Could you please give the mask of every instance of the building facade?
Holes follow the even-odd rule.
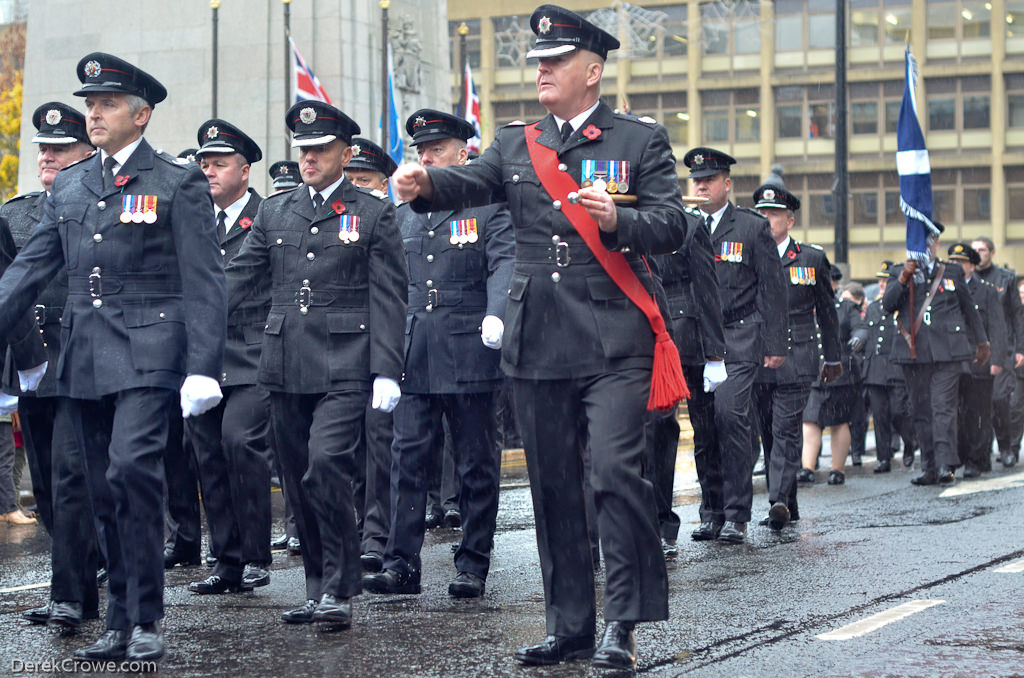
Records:
[[[899,187],[895,161],[897,116],[904,87],[904,48],[908,41],[920,67],[918,102],[931,160],[935,217],[946,225],[945,242],[985,235],[996,241],[998,261],[1022,270],[1024,262],[1024,202],[1024,0],[848,0],[847,5],[850,265],[853,277],[871,277],[882,259],[904,258],[905,219],[899,209]],[[610,106],[654,117],[667,127],[679,160],[690,146],[707,145],[723,149],[739,159],[733,173],[735,201],[750,206],[752,191],[777,163],[783,165],[786,184],[802,201],[794,237],[832,249],[834,237],[835,0],[641,0],[636,4],[589,0],[561,0],[563,4],[617,35],[624,46],[609,57],[601,94]],[[535,120],[545,113],[536,101],[533,66],[524,60],[532,38],[528,19],[536,3],[525,0],[448,0],[453,65],[463,58],[457,28],[464,21],[470,29],[465,46],[481,101],[485,144],[496,128],[515,119]],[[452,84],[457,89],[459,74],[454,68]],[[679,161],[680,179],[687,173]]]

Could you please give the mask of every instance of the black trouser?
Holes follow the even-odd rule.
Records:
[[[667,575],[654,513],[653,487],[640,474],[644,452],[643,427],[650,386],[651,369],[634,368],[568,380],[514,380],[514,400],[524,444],[530,480],[546,606],[547,634],[562,636],[594,635],[596,622],[593,562],[587,536],[582,450],[589,443],[592,482],[602,550],[606,569],[605,621],[642,621],[667,619]],[[581,440],[579,420],[586,418],[587,440]]]
[[[297,394],[271,392],[272,431],[282,470],[282,482],[287,489],[302,547],[307,599],[319,599],[324,593],[348,599],[361,591],[361,571],[352,486],[357,447],[362,444],[368,390],[354,389],[317,394]]]
[[[150,623],[163,617],[163,594],[164,572],[162,552],[164,537],[163,501],[165,480],[164,461],[169,422],[168,411],[179,406],[176,390],[157,388],[138,388],[123,391],[95,400],[68,399],[69,427],[83,452],[91,504],[95,513],[96,531],[106,560],[109,577],[106,622],[109,629],[130,631],[133,625]]]
[[[54,476],[52,457],[52,445],[58,397],[39,397],[22,395],[18,402],[18,415],[31,478],[37,514],[48,533],[53,536],[53,498],[52,485]]]
[[[908,451],[914,448],[914,433],[907,392],[903,382],[891,382],[885,386],[870,384],[866,387],[868,399],[873,420],[877,460],[882,461],[891,461],[894,452],[899,449],[899,437],[903,442],[904,450]]]
[[[992,429],[992,393],[994,382],[992,377],[976,377],[971,374],[962,374],[959,383],[959,424],[957,440],[960,461],[965,467],[980,471],[991,471],[991,439],[989,435]]]
[[[184,441],[184,425],[180,407],[173,407],[169,413],[168,439],[164,461],[166,477],[166,510],[167,544],[171,546],[180,554],[185,555],[199,552],[201,547],[201,520],[198,484],[198,477],[194,452]]]
[[[1015,376],[1015,385],[1010,402],[1010,411],[1009,415],[1011,423],[1011,432],[1008,450],[1017,456],[1021,446],[1022,437],[1024,437],[1024,378]]]
[[[858,388],[854,405],[850,415],[850,420],[849,425],[851,437],[851,442],[850,453],[860,455],[865,454],[866,440],[866,436],[868,428],[868,409],[865,403],[865,395],[862,388]]]
[[[702,490],[700,513],[701,520],[720,523],[727,520],[745,523],[750,521],[753,488],[752,484],[751,433],[751,392],[757,365],[751,362],[727,363],[728,379],[712,393],[714,404],[714,423],[710,426],[695,423],[695,463]],[[702,428],[699,442],[696,436],[698,425]]]
[[[491,543],[494,535],[498,501],[500,466],[500,453],[495,441],[494,392],[434,395],[404,393],[395,412],[391,472],[391,526],[384,562],[385,568],[417,572],[421,569],[420,554],[425,530],[426,478],[425,471],[432,451],[437,448],[442,430],[442,415],[449,423],[457,470],[462,485],[459,508],[462,518],[463,537],[454,558],[457,571],[468,572],[485,579],[489,569]]]
[[[98,606],[98,592],[96,576],[99,558],[95,523],[87,485],[83,454],[70,427],[67,399],[62,398],[45,398],[54,402],[54,416],[52,427],[53,453],[52,457],[53,521],[51,559],[51,601],[80,602],[85,613],[95,611]]]
[[[448,420],[444,418],[442,423],[443,427],[443,434],[428,461],[426,512],[443,516],[448,510],[459,510],[460,481],[456,466],[454,446]]]
[[[359,455],[362,459],[357,458],[357,475],[361,471],[361,478],[355,485],[355,504],[358,510],[361,545],[361,553],[383,553],[387,542],[391,521],[390,483],[391,465],[391,449],[394,436],[392,414],[367,407],[365,424],[366,431]]]
[[[1015,435],[1015,419],[1019,419],[1012,408],[1017,380],[1012,369],[1013,359],[1008,361],[1010,367],[1005,367],[1001,373],[995,376],[993,387],[992,414],[992,429],[987,434],[988,443],[990,448],[993,438],[997,441],[1000,452],[1014,450],[1013,445],[1015,440],[1019,450],[1020,438],[1019,434]]]
[[[959,463],[955,447],[957,434],[958,382],[965,369],[962,362],[941,362],[937,363],[906,363],[901,365],[910,400],[916,435],[921,448],[921,468],[926,473],[935,473],[942,466],[952,467]]]
[[[769,504],[784,502],[791,511],[796,507],[797,483],[796,476],[801,464],[803,439],[802,430],[803,414],[810,392],[810,383],[754,383],[752,390],[752,405],[763,443],[767,481],[769,492]]]
[[[186,429],[197,458],[204,505],[210,530],[211,551],[217,555],[219,561],[213,573],[232,583],[239,583],[246,563],[265,565],[271,563],[270,546],[271,506],[270,502],[269,393],[261,387],[254,385],[224,387],[222,401],[209,411],[186,421]]]

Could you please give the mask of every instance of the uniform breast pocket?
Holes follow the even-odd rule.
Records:
[[[64,205],[57,210],[58,214],[57,218],[58,232],[62,240],[68,269],[73,270],[77,267],[79,259],[79,248],[83,246],[93,246],[93,241],[91,235],[86,240],[86,229],[85,222],[88,209],[88,205],[73,205]]]
[[[365,285],[367,277],[368,259],[368,254],[366,238],[361,237],[357,242],[344,242],[335,235],[333,238],[329,237],[325,240],[323,254],[325,258],[324,264],[326,268],[317,267],[317,279],[321,281],[330,281],[344,285]]]
[[[365,311],[353,311],[351,312],[327,312],[326,317],[329,335],[328,354],[328,365],[329,375],[331,381],[369,379],[369,351],[370,347],[369,314]]]
[[[271,269],[275,278],[279,277],[283,280],[296,277],[300,260],[300,249],[302,234],[295,231],[271,231],[267,231],[267,241],[270,251]]]
[[[140,371],[167,370],[184,374],[186,366],[186,355],[187,341],[183,310],[180,303],[176,301],[165,303],[157,302],[143,303],[125,303],[122,310],[129,338],[132,358],[135,369]]]
[[[532,208],[541,200],[543,191],[540,181],[531,165],[514,165],[510,164],[503,166],[503,183],[509,209],[513,215],[521,213],[524,206]]]
[[[528,276],[518,273],[514,273],[511,277],[505,317],[505,327],[501,352],[503,359],[512,365],[518,365],[521,352],[521,337],[524,319],[524,305],[530,280]]]

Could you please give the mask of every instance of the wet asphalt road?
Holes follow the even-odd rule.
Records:
[[[848,470],[846,486],[828,487],[820,470],[817,484],[800,488],[801,520],[777,534],[751,523],[747,545],[736,546],[691,542],[687,535],[698,520],[691,462],[681,460],[677,502],[683,525],[679,556],[669,564],[671,619],[638,627],[639,674],[654,676],[921,676],[1024,676],[1024,468],[988,473],[980,480],[959,482],[952,488],[914,488],[908,482],[918,472],[899,468],[886,475],[872,475],[873,458],[866,458],[864,468]],[[199,597],[187,592],[187,582],[208,576],[206,567],[171,570],[167,575],[165,632],[169,650],[159,673],[177,676],[341,676],[376,677],[465,676],[567,677],[616,675],[581,662],[546,668],[522,668],[511,657],[517,647],[538,640],[544,633],[543,599],[529,495],[521,476],[505,473],[491,573],[483,600],[452,600],[446,586],[454,573],[450,545],[459,539],[458,531],[442,529],[429,532],[424,549],[423,594],[414,597],[364,594],[355,600],[353,629],[330,634],[311,626],[285,626],[279,613],[303,601],[301,559],[275,552],[271,585],[247,594]],[[47,601],[47,588],[8,592],[10,588],[48,581],[48,544],[42,528],[0,526],[0,675],[11,675],[21,662],[60,661],[102,633],[102,621],[88,622],[78,637],[66,638],[21,620],[20,612]],[[849,640],[816,637],[911,601],[933,601],[928,608]],[[755,485],[755,515],[761,516],[768,506],[763,481]]]

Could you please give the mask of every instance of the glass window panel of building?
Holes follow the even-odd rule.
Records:
[[[778,138],[834,138],[834,85],[829,83],[818,85],[796,86],[784,86],[775,88],[777,131]]]
[[[986,76],[972,76],[960,78],[931,78],[926,81],[928,120],[928,130],[933,131],[946,131],[980,129],[988,129],[990,124],[990,78]]]
[[[759,91],[755,89],[741,89],[737,90],[716,90],[706,91],[702,94],[703,140],[707,142],[729,143],[758,141],[760,137],[760,120]]]
[[[687,146],[688,140],[689,112],[687,106],[687,96],[685,92],[674,92],[670,93],[633,95],[630,100],[630,109],[633,114],[641,116],[650,116],[665,126],[672,144],[679,146]]]
[[[1007,95],[1007,103],[1008,107],[1007,116],[1007,123],[1010,128],[1020,128],[1024,127],[1024,74],[1007,74],[1005,77],[1005,83]]]
[[[761,40],[761,25],[760,4],[759,0],[735,0],[731,2],[705,2],[700,5],[703,49],[707,55],[745,54],[760,52]]]
[[[1007,37],[1019,37],[1024,36],[1024,0],[1007,0],[1005,3],[1005,13],[1004,22]]]
[[[529,17],[507,16],[505,17],[496,17],[492,19],[494,33],[495,63],[497,67],[524,67],[528,65],[525,57],[535,40],[535,36],[529,26]]]
[[[883,43],[890,44],[899,44],[904,42],[911,25],[911,8],[912,0],[850,0],[850,46],[869,46]]]
[[[991,34],[991,3],[974,0],[927,0],[927,34],[929,40],[964,40],[989,38]]]
[[[806,49],[833,49],[835,44],[835,3],[830,0],[776,0],[775,9],[776,51],[798,51]]]

